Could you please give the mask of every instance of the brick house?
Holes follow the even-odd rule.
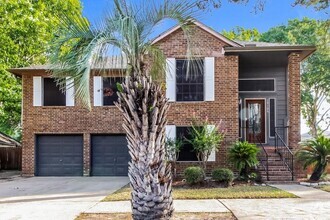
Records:
[[[152,42],[161,48],[167,58],[166,87],[166,94],[171,103],[168,126],[166,130],[167,136],[174,138],[186,134],[194,111],[198,117],[208,117],[211,122],[224,121],[227,131],[225,142],[219,151],[212,154],[208,163],[208,170],[217,167],[230,166],[227,156],[227,150],[233,142],[239,139],[257,143],[262,149],[260,158],[261,162],[260,169],[265,179],[267,169],[271,180],[286,180],[291,178],[292,172],[296,177],[300,168],[293,169],[289,151],[296,151],[300,138],[300,62],[315,51],[315,47],[254,42],[240,42],[230,40],[201,23],[196,21],[193,43],[198,45],[200,55],[198,58],[203,65],[196,77],[185,78],[185,70],[187,66],[185,60],[187,42],[181,29],[177,26],[160,35]],[[47,74],[47,66],[31,66],[33,67],[10,69],[12,73],[22,78],[23,90],[23,157],[22,170],[24,175],[54,176],[77,175],[127,175],[127,161],[129,160],[120,112],[113,104],[117,97],[115,83],[122,79],[118,77],[102,77],[97,75],[97,67],[93,68],[90,86],[92,105],[92,110],[88,111],[79,105],[79,101],[73,98],[73,88],[69,88],[65,94],[61,93],[55,83]],[[178,165],[180,173],[185,167],[196,164],[196,157],[187,143],[180,154]],[[112,70],[119,67],[113,64],[106,67]],[[274,159],[282,161],[273,164],[267,161]],[[278,178],[278,172],[283,169],[282,178]],[[278,147],[278,153],[274,152],[275,143]]]

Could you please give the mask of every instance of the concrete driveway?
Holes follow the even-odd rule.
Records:
[[[94,206],[107,195],[115,191],[128,183],[129,181],[127,177],[33,177],[29,178],[20,178],[9,181],[0,181],[0,220],[33,219],[73,220],[79,213],[86,211]]]

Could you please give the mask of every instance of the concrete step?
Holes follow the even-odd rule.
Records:
[[[282,181],[280,182],[285,181],[291,181],[292,179],[292,177],[290,176],[269,176],[269,181]],[[262,176],[262,181],[264,181],[262,182],[267,181],[267,177],[266,176]]]
[[[264,183],[268,185],[277,184],[298,184],[299,182],[295,180],[293,181],[264,181]]]
[[[290,171],[270,171],[267,173],[271,176],[290,176],[292,175]],[[267,172],[266,174],[266,171],[260,171],[260,173],[262,176],[266,176]]]

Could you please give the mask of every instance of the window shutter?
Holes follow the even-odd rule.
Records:
[[[204,101],[214,101],[215,99],[215,75],[215,58],[213,57],[205,57],[205,59],[204,66],[205,64],[204,73]]]
[[[94,90],[94,106],[103,106],[103,94],[102,77],[100,76],[94,76],[94,81],[93,85],[94,89],[93,92]]]
[[[166,138],[170,138],[174,140],[176,139],[176,126],[174,125],[166,125],[165,130],[166,134]],[[170,156],[169,157],[171,157],[168,159],[172,160],[175,159]]]
[[[38,76],[34,76],[36,77],[33,77],[33,106],[42,106],[43,104],[43,81],[42,77]]]
[[[176,101],[176,62],[175,58],[167,58],[166,61],[166,96],[169,100],[173,102]]]
[[[69,77],[67,77],[66,82],[66,106],[73,106],[75,105],[74,88],[74,80],[71,78],[70,80]]]
[[[208,161],[216,161],[216,152],[217,151],[213,150],[210,155],[208,159]],[[215,127],[215,125],[207,125],[207,130],[211,132]]]

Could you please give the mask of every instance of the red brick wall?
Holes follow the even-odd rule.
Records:
[[[208,162],[208,172],[215,167],[223,167],[228,166],[227,149],[232,143],[238,139],[238,85],[238,56],[222,56],[221,53],[222,49],[226,44],[210,34],[197,28],[194,33],[193,39],[198,39],[198,41],[194,41],[193,44],[197,49],[193,48],[199,56],[203,57],[210,56],[215,56],[215,101],[193,102],[175,102],[171,104],[171,108],[169,114],[168,124],[174,124],[177,126],[186,126],[191,125],[192,114],[194,111],[197,117],[204,118],[207,116],[210,122],[216,124],[222,119],[227,130],[227,134],[223,145],[217,153],[215,162]],[[175,58],[182,58],[186,57],[186,51],[187,43],[182,31],[178,30],[157,43],[158,45],[164,52],[166,57]],[[190,162],[178,162],[177,167],[179,175],[186,167],[197,164]]]
[[[300,81],[300,53],[291,53],[288,57],[288,105],[289,127],[288,135],[289,139],[289,145],[293,150],[294,154],[299,148],[299,143],[301,139],[300,126],[300,114],[301,104]],[[301,164],[295,163],[295,168],[294,170],[295,176],[300,177],[302,176],[304,172]]]
[[[70,107],[33,107],[33,80],[32,75],[27,74],[23,76],[23,140],[23,165],[22,169],[24,175],[34,175],[35,147],[34,139],[36,134],[84,134],[84,175],[89,175],[90,169],[90,134],[97,133],[124,133],[121,124],[121,114],[114,106],[110,107],[93,107],[91,111],[85,109],[78,106]],[[190,125],[192,112],[195,112],[197,116],[202,117],[208,116],[209,120],[215,123],[223,120],[227,129],[227,134],[224,145],[216,155],[216,162],[209,162],[208,167],[213,168],[219,166],[228,166],[227,151],[228,146],[238,138],[238,56],[221,56],[222,47],[227,45],[215,37],[197,28],[195,39],[199,39],[194,44],[198,50],[199,56],[215,56],[215,102],[172,103],[169,115],[169,124],[174,124],[179,126]],[[166,57],[171,57],[180,58],[185,57],[187,44],[182,31],[179,30],[162,40],[158,45],[164,50]],[[188,162],[179,162],[178,167],[180,172],[186,167],[192,164]],[[37,72],[33,75],[45,75],[45,72]],[[93,101],[93,91],[91,82],[91,92]]]

